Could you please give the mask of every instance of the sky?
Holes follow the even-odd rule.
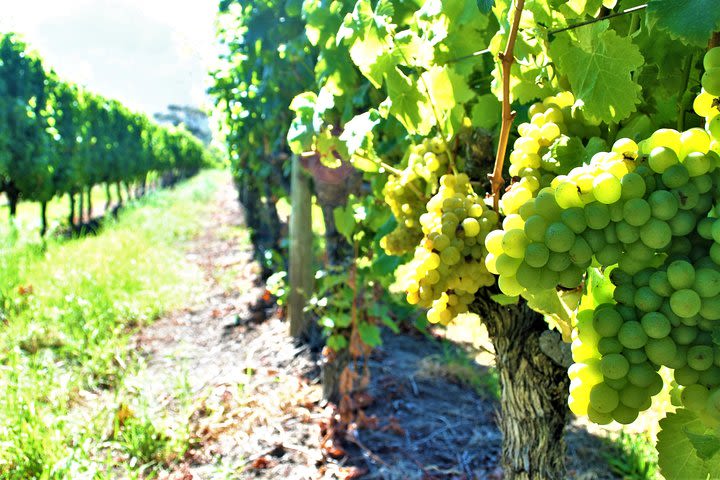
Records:
[[[209,103],[205,95],[208,68],[213,62],[215,49],[214,36],[214,21],[218,0],[0,0],[0,32],[14,31],[21,34],[26,42],[42,56],[48,68],[53,68],[63,79],[85,85],[95,92],[121,101],[131,108],[150,114],[165,110],[168,104],[178,104],[202,107]]]

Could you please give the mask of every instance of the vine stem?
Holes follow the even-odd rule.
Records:
[[[484,55],[492,52],[489,48],[483,50],[477,51],[470,54],[455,58],[448,60],[443,65],[447,65],[458,62],[468,59]]]
[[[718,32],[714,32],[709,42],[708,46],[708,50],[712,49],[712,48],[720,46],[720,31]]]
[[[499,212],[499,204],[500,190],[505,182],[502,175],[503,165],[509,139],[510,132],[516,113],[511,110],[510,85],[511,68],[514,61],[514,48],[518,32],[521,15],[525,4],[525,0],[517,0],[517,4],[515,10],[512,24],[505,50],[499,55],[502,65],[502,89],[503,93],[502,110],[502,121],[497,153],[493,173],[489,175],[492,188],[493,200],[493,204],[495,211]]]
[[[591,24],[619,16],[628,14],[642,10],[646,8],[648,4],[642,4],[622,11],[613,13],[605,16],[582,22],[558,29],[549,31],[547,35],[552,35]]]

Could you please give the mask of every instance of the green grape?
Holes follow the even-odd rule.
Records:
[[[663,338],[651,338],[645,346],[645,353],[650,361],[658,365],[669,365],[677,355],[677,347],[673,340],[669,337],[665,337]]]
[[[701,411],[705,408],[711,392],[705,387],[698,384],[692,384],[685,387],[681,393],[681,400],[684,407],[694,411]]]
[[[668,167],[662,174],[662,181],[665,186],[672,189],[681,187],[687,184],[690,178],[687,168],[682,164],[678,164]]]
[[[538,268],[545,266],[547,264],[550,254],[548,248],[542,243],[535,242],[530,244],[529,244],[525,252],[525,261],[531,266]]]
[[[695,280],[695,271],[693,265],[686,261],[680,260],[670,263],[667,268],[667,279],[673,289],[678,290],[691,288]]]
[[[634,303],[637,309],[643,312],[655,312],[660,308],[663,302],[663,298],[653,292],[651,288],[647,286],[644,286],[637,289],[634,296]]]
[[[654,218],[653,218],[640,228],[640,238],[643,244],[652,249],[661,249],[666,247],[670,243],[673,233],[670,225],[664,221]]]
[[[679,345],[689,345],[694,341],[697,336],[698,332],[698,328],[682,325],[681,326],[677,326],[672,330],[671,335],[672,339]]]
[[[590,402],[590,406],[600,413],[610,413],[619,405],[619,397],[618,392],[602,382],[592,387],[589,398]]]
[[[639,198],[643,198],[646,192],[646,185],[644,179],[637,173],[631,172],[620,178],[622,191],[621,198],[624,200],[629,200]]]
[[[670,192],[666,190],[656,190],[649,195],[648,202],[651,208],[652,216],[660,220],[669,220],[675,216],[679,208],[679,203],[676,197]]]
[[[508,255],[514,258],[523,258],[526,246],[527,246],[528,240],[523,230],[518,229],[514,229],[505,232],[505,234],[502,239],[502,247],[504,252]]]
[[[612,412],[612,416],[614,420],[621,424],[626,425],[632,424],[638,417],[638,410],[628,407],[622,404],[621,404]]]
[[[661,339],[669,335],[672,327],[670,322],[665,315],[657,311],[650,311],[641,318],[641,324],[647,336],[653,339]]]
[[[610,379],[620,379],[624,377],[628,374],[630,368],[630,364],[624,356],[620,354],[611,354],[604,356],[601,360],[601,366],[603,375]]]
[[[674,378],[676,382],[680,385],[687,386],[692,385],[697,383],[699,379],[699,372],[688,365],[682,367],[674,370]]]
[[[607,173],[602,173],[596,177],[593,183],[593,194],[598,201],[604,204],[611,204],[616,202],[621,198],[622,188],[620,181],[614,175]]]
[[[709,369],[713,364],[714,356],[712,347],[704,345],[697,345],[690,347],[687,353],[687,365],[694,370],[699,371],[703,371]]]
[[[628,361],[632,364],[641,364],[646,362],[647,356],[643,348],[637,349],[631,349],[625,348],[622,353]]]
[[[626,222],[631,226],[640,227],[649,221],[652,213],[650,204],[642,198],[629,199],[624,205],[623,210],[623,216]]]
[[[623,351],[623,347],[621,343],[617,339],[613,337],[606,337],[598,340],[597,350],[601,355],[605,355],[615,353],[620,353]]]
[[[682,318],[688,318],[697,315],[701,309],[701,300],[699,295],[694,290],[686,289],[682,289],[673,293],[670,298],[670,306],[675,314]]]
[[[648,159],[650,168],[655,172],[661,174],[667,170],[670,167],[679,163],[679,160],[676,152],[671,148],[663,146],[658,146],[651,151]]]
[[[705,73],[702,75],[701,80],[702,85],[705,90],[712,95],[716,96],[720,96],[720,67],[712,67],[714,68],[707,69]]]
[[[571,229],[564,224],[559,222],[557,222],[548,226],[545,235],[545,243],[550,251],[561,253],[569,251],[575,242],[575,235]]]
[[[588,228],[583,209],[578,207],[573,207],[563,211],[561,215],[561,221],[576,234],[578,235],[584,232]]]
[[[636,321],[631,321],[623,324],[618,333],[618,339],[625,348],[636,349],[642,348],[647,343],[648,337],[640,323]]]
[[[703,60],[703,66],[705,70],[711,70],[709,69],[720,67],[720,47],[715,47],[708,50],[705,54]]]
[[[619,393],[619,397],[622,404],[633,409],[638,410],[647,400],[649,396],[646,388],[641,388],[629,382]]]
[[[588,227],[597,230],[601,230],[607,227],[610,222],[610,213],[607,206],[599,202],[595,202],[586,206],[585,211],[586,223]]]
[[[696,274],[692,289],[697,292],[699,296],[705,298],[717,296],[720,292],[720,271],[708,268],[700,268],[695,272]]]
[[[653,384],[658,376],[657,372],[651,367],[649,363],[645,362],[646,363],[639,363],[631,365],[628,375],[629,382],[634,385],[642,388],[646,388]]]

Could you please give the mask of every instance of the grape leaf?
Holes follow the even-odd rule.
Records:
[[[381,119],[378,110],[372,109],[364,113],[356,116],[345,124],[343,133],[340,135],[340,139],[344,141],[350,154],[352,154],[360,148],[367,148],[369,138],[371,137],[373,128],[379,123]]]
[[[468,86],[464,78],[453,71],[440,66],[435,66],[421,75],[423,85],[427,87],[430,98],[434,107],[439,111],[441,115],[454,108],[458,104],[466,103],[474,96],[474,92]]]
[[[613,31],[608,29],[607,21],[577,29],[577,42],[572,41],[572,34],[561,34],[552,43],[550,49],[552,56],[556,59],[562,73],[567,76],[576,99],[584,103],[584,112],[589,118],[609,122],[618,122],[626,118],[635,110],[640,98],[641,87],[631,77],[631,73],[643,65],[643,57],[638,49],[629,38],[620,37]]]
[[[391,101],[390,109],[390,113],[396,117],[411,134],[427,135],[435,122],[432,109],[427,97],[419,91],[417,83],[414,79],[406,76],[397,69],[392,69],[386,76],[386,80],[389,97]]]
[[[656,28],[667,33],[674,39],[678,39],[684,43],[705,48],[712,33],[720,29],[720,11],[717,0],[650,0],[647,7],[647,23],[650,28]]]
[[[333,213],[335,224],[337,231],[348,239],[352,244],[352,236],[356,223],[353,206],[351,204],[344,207],[341,206],[334,209]]]
[[[501,104],[493,94],[486,94],[478,97],[477,102],[472,108],[471,113],[471,119],[473,126],[484,128],[490,130],[494,128],[499,122],[501,115]]]
[[[707,455],[712,452],[706,448],[708,440],[712,440],[713,432],[693,413],[685,409],[679,409],[674,413],[670,413],[660,421],[661,430],[658,436],[657,448],[659,455],[659,466],[664,477],[668,480],[706,479],[720,471],[720,456],[715,453],[704,459],[699,454]]]
[[[494,0],[476,0],[478,8],[482,13],[486,14],[490,12],[491,11],[494,4]]]
[[[363,342],[367,345],[371,347],[376,347],[382,344],[381,333],[380,329],[375,325],[365,322],[361,322],[358,327],[358,332]]]

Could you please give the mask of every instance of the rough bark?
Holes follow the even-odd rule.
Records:
[[[484,290],[478,296],[472,307],[486,325],[496,351],[496,365],[499,373],[502,390],[501,399],[501,412],[497,421],[503,435],[502,464],[506,480],[552,480],[565,478],[565,447],[563,433],[569,417],[567,404],[569,384],[566,368],[556,363],[542,351],[541,338],[548,328],[542,316],[531,310],[523,303],[505,307],[493,301],[490,297],[491,292]]]
[[[347,162],[343,162],[338,168],[329,168],[321,164],[319,157],[313,156],[304,159],[304,164],[313,177],[317,201],[322,210],[325,227],[326,251],[327,262],[330,266],[339,267],[347,266],[354,258],[353,247],[342,234],[337,231],[334,218],[334,209],[346,205],[351,194],[359,195],[362,187],[362,175]],[[323,397],[329,401],[338,402],[340,398],[339,389],[339,378],[349,361],[349,356],[346,351],[338,354],[327,355],[323,360],[322,371]]]
[[[340,402],[340,386],[339,382],[341,374],[349,364],[350,360],[349,352],[345,349],[337,353],[333,352],[323,356],[321,368],[321,381],[323,389],[323,398],[328,401],[336,404]]]
[[[83,188],[80,188],[78,195],[78,225],[81,226],[85,223],[84,216],[85,212],[84,203],[84,195]]]
[[[41,202],[40,208],[41,224],[40,235],[43,239],[44,238],[47,231],[47,202]]]
[[[17,213],[17,204],[18,206],[20,191],[11,183],[9,183],[5,191],[7,195],[9,204],[9,215],[11,220],[14,219]]]
[[[106,202],[105,209],[107,211],[109,211],[112,205],[112,195],[111,191],[110,184],[108,181],[105,185]]]
[[[71,228],[75,226],[75,197],[74,193],[70,192],[68,193],[69,203],[69,209],[68,222]]]
[[[353,248],[335,226],[334,213],[335,208],[345,206],[350,195],[358,195],[362,187],[362,175],[347,162],[343,162],[339,168],[329,168],[322,165],[316,156],[305,159],[306,167],[312,174],[318,203],[321,208],[325,225],[326,250],[328,264],[335,266],[345,265],[353,256]]]
[[[92,221],[93,206],[92,205],[92,192],[93,186],[89,186],[87,192],[87,212],[88,222]]]

